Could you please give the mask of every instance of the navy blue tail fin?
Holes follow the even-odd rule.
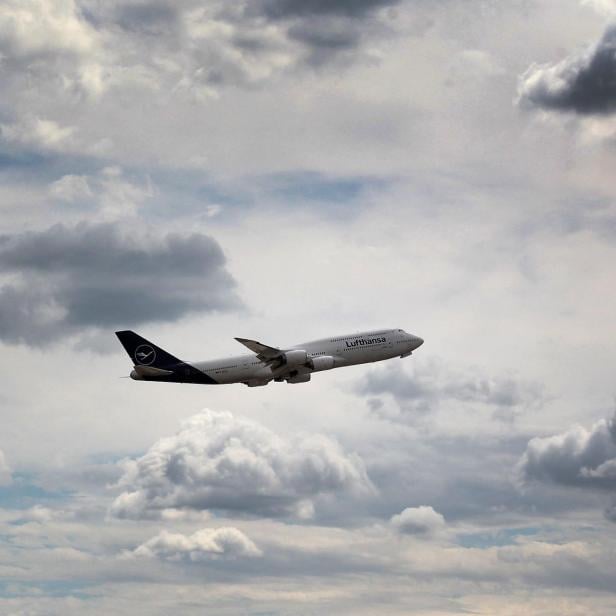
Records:
[[[114,332],[132,360],[135,365],[148,366],[159,368],[163,368],[182,363],[180,359],[177,358],[130,330]]]

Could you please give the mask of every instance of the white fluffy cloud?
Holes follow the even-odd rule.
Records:
[[[12,145],[23,147],[60,152],[66,151],[73,143],[75,128],[70,126],[62,126],[54,121],[33,116],[27,116],[13,123],[0,124],[0,135],[4,141]]]
[[[445,522],[443,515],[434,510],[431,506],[418,506],[420,507],[406,508],[401,513],[395,515],[391,518],[390,523],[399,533],[403,534],[425,536],[433,535],[444,528]]]
[[[582,3],[593,8],[603,15],[610,17],[616,15],[616,0],[582,0]]]
[[[3,77],[15,90],[24,94],[31,93],[35,82],[39,95],[48,92],[98,96],[104,88],[103,37],[91,23],[86,20],[79,4],[73,0],[8,0],[0,5],[0,51],[5,69]]]
[[[169,532],[165,530],[143,543],[134,550],[133,555],[140,557],[158,558],[173,561],[186,560],[194,562],[207,560],[228,559],[233,559],[245,557],[257,557],[262,555],[261,550],[246,535],[236,528],[230,527],[223,527],[214,529],[204,528],[190,535]]]
[[[0,7],[0,45],[3,50],[15,57],[31,58],[51,52],[78,55],[88,52],[95,46],[95,32],[81,16],[78,5],[72,0],[6,0]]]
[[[67,174],[52,183],[49,187],[49,194],[53,199],[69,203],[73,203],[92,198],[93,194],[89,184],[88,177],[74,174]]]
[[[335,441],[322,435],[300,435],[284,438],[251,420],[235,417],[231,413],[206,410],[183,422],[176,435],[160,439],[140,459],[124,461],[124,474],[118,485],[125,490],[112,504],[111,513],[117,517],[136,518],[157,517],[170,508],[202,510],[216,509],[260,515],[311,517],[315,500],[319,495],[344,491],[362,491],[372,489],[363,464],[359,456],[345,453]]]
[[[97,208],[95,214],[90,216],[90,220],[112,221],[125,220],[136,215],[140,206],[156,192],[148,177],[140,182],[127,178],[122,168],[118,166],[109,166],[103,168],[99,173],[90,175],[67,174],[51,183],[48,188],[48,192],[54,201],[82,206],[92,204]]]

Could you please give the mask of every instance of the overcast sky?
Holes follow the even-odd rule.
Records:
[[[0,612],[10,614],[361,614],[610,615],[616,612],[616,325],[616,1],[608,0],[4,0],[0,5],[0,346],[3,379],[0,399]],[[239,352],[234,336],[256,338],[274,346],[382,327],[400,327],[426,340],[412,358],[318,374],[311,383],[258,388],[138,383],[125,378],[132,366],[112,332],[132,327],[176,356],[195,361]]]

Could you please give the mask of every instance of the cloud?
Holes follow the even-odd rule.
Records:
[[[345,453],[335,441],[319,434],[296,436],[285,439],[255,422],[224,412],[214,412],[207,409],[182,423],[176,435],[158,440],[141,459],[124,461],[124,474],[118,485],[125,490],[114,502],[111,508],[112,515],[123,518],[155,518],[171,508],[200,510],[215,509],[258,515],[311,517],[315,499],[321,495],[349,491],[372,490],[361,459],[355,455]]]
[[[67,174],[52,183],[49,188],[50,195],[55,199],[70,203],[78,202],[92,198],[93,194],[89,184],[87,176],[71,174]]]
[[[361,43],[362,29],[354,20],[326,17],[314,17],[310,19],[304,19],[293,25],[288,29],[288,36],[295,41],[301,43],[311,50],[310,63],[314,65],[322,64],[331,59],[334,54],[357,47]]]
[[[144,182],[139,183],[132,179],[127,178],[122,169],[116,165],[103,168],[98,174],[86,175],[66,174],[50,184],[48,188],[48,195],[58,204],[68,204],[73,205],[83,210],[94,210],[88,220],[98,222],[120,220],[125,222],[128,217],[136,216],[141,205],[156,194],[149,177]]]
[[[12,481],[10,468],[7,463],[3,452],[0,449],[0,486],[5,486],[10,485]]]
[[[0,7],[0,49],[9,57],[22,57],[30,60],[50,52],[79,55],[91,50],[95,43],[96,33],[85,20],[81,19],[78,7],[73,0],[6,0]]]
[[[538,405],[543,399],[541,387],[536,384],[519,382],[511,378],[493,378],[476,371],[459,372],[451,369],[440,362],[433,362],[416,367],[413,375],[407,374],[400,364],[392,364],[386,367],[371,370],[356,387],[357,393],[366,396],[392,395],[402,414],[397,419],[411,419],[414,414],[437,410],[440,406],[448,403],[481,404],[491,408],[497,417],[506,418],[525,408]],[[382,401],[372,398],[371,405],[373,409],[379,415],[382,408]]]
[[[340,58],[350,61],[355,61],[361,56],[358,52],[368,37],[383,34],[383,22],[376,18],[375,13],[377,9],[397,4],[399,0],[339,0],[335,1],[319,0],[302,1],[298,0],[264,0],[250,6],[247,11],[249,15],[259,15],[275,22],[282,22],[288,39],[294,43],[299,44],[301,52],[297,58],[297,66],[304,64],[313,67],[319,67],[335,62]]]
[[[34,116],[26,116],[14,123],[8,124],[0,124],[0,137],[9,144],[46,151],[66,151],[73,143],[74,127],[62,126],[51,120],[44,119]]]
[[[104,88],[102,56],[103,42],[99,32],[84,18],[81,9],[74,0],[8,0],[0,5],[0,53],[3,63],[3,80],[26,92],[36,88],[41,95],[47,87],[55,91],[78,93],[90,96],[98,96]]]
[[[158,35],[162,33],[179,27],[182,7],[183,2],[168,2],[156,0],[148,2],[128,1],[114,3],[113,8],[114,21],[124,29],[134,32],[145,32]]]
[[[246,0],[232,5],[216,0],[205,2],[166,0],[114,0],[106,3],[68,0],[11,0],[0,7],[0,53],[3,59],[3,82],[11,82],[13,94],[28,94],[33,78],[39,87],[39,96],[53,98],[61,96],[70,101],[97,100],[115,89],[135,88],[175,94],[188,92],[198,100],[206,99],[225,86],[255,87],[283,74],[301,69],[314,52],[321,49],[320,60],[325,62],[344,50],[357,50],[364,41],[359,30],[375,32],[376,9],[397,4],[397,0],[326,1],[268,0]]]
[[[46,230],[0,236],[0,272],[12,277],[10,281],[0,288],[0,338],[7,342],[43,346],[63,337],[95,328],[130,327],[149,322],[175,321],[189,314],[237,308],[239,303],[234,291],[235,283],[226,269],[225,256],[217,242],[209,236],[197,233],[186,235],[171,233],[160,235],[128,231],[117,224],[81,224],[73,227],[58,224]]]
[[[608,17],[612,17],[616,15],[616,0],[582,0],[582,4],[589,6],[593,8],[602,15]]]
[[[52,509],[38,504],[22,512],[16,522],[23,523],[33,522],[45,525],[56,519],[67,516],[65,511]]]
[[[235,559],[247,557],[257,557],[262,555],[261,551],[246,535],[236,528],[230,527],[222,527],[214,529],[201,529],[190,535],[169,532],[164,530],[139,546],[133,552],[134,556],[140,557],[157,558],[165,560],[176,561],[184,560],[194,562],[223,559]]]
[[[434,534],[443,529],[445,525],[445,521],[444,517],[430,506],[421,506],[417,507],[404,509],[400,514],[395,515],[391,518],[390,523],[399,533],[403,534],[425,536]]]
[[[604,510],[604,515],[606,519],[612,522],[616,522],[616,499],[614,499],[610,505]]]
[[[557,111],[577,113],[581,115],[594,114],[608,114],[616,111],[616,25],[610,25],[598,43],[582,53],[575,54],[556,64],[532,65],[520,78],[518,89],[519,102],[523,105]]]
[[[400,0],[263,0],[257,3],[263,13],[272,18],[283,19],[293,17],[322,15],[341,15],[358,18],[366,15],[376,9],[397,4]]]
[[[574,426],[565,432],[553,436],[531,439],[517,467],[518,476],[522,482],[549,482],[566,486],[607,490],[616,490],[616,419],[597,421],[589,431],[581,426]]]

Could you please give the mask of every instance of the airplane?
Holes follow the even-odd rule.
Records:
[[[197,362],[188,362],[181,360],[130,330],[114,332],[133,361],[134,367],[130,374],[131,379],[142,381],[209,384],[221,384],[242,383],[250,387],[264,386],[272,381],[279,382],[285,381],[290,384],[310,382],[312,373],[348,366],[374,362],[398,357],[405,358],[424,343],[423,339],[408,333],[401,329],[385,329],[340,336],[334,336],[283,348],[272,347],[250,339],[234,338],[253,353],[221,359]]]

